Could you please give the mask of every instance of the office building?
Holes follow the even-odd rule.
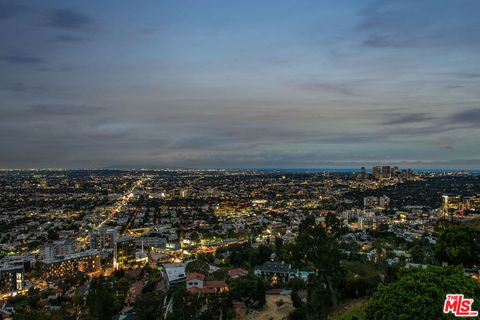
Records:
[[[361,179],[365,179],[366,177],[366,169],[365,167],[361,167],[360,173],[360,177]]]
[[[23,266],[13,265],[6,265],[0,267],[0,293],[7,293],[20,291],[24,289],[24,270]]]
[[[118,233],[117,229],[113,228],[101,228],[101,229],[93,231],[90,236],[90,249],[100,250],[109,249],[113,249],[115,241],[118,237]]]
[[[118,239],[115,243],[114,252],[114,268],[117,269],[125,268],[128,264],[136,262],[136,245],[134,237],[123,237]]]
[[[373,177],[377,179],[380,178],[381,178],[382,174],[382,167],[380,166],[373,166],[372,171]]]
[[[66,277],[73,276],[79,273],[88,273],[97,271],[101,268],[100,253],[96,250],[90,250],[77,253],[67,256],[47,261],[43,261],[41,265],[42,277],[49,280],[56,279],[61,279]]]
[[[391,167],[389,166],[382,166],[382,177],[387,179],[391,178]]]

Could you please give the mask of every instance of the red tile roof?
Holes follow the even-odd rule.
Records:
[[[194,279],[198,280],[202,280],[203,281],[205,277],[204,275],[199,273],[194,272],[189,274],[188,274],[186,278],[186,281],[189,281]]]
[[[190,293],[209,294],[213,294],[217,291],[213,288],[202,288],[192,287],[187,289]]]
[[[205,287],[208,288],[212,288],[217,289],[226,288],[227,286],[226,282],[224,281],[206,281],[204,284]]]
[[[249,274],[248,273],[247,271],[241,268],[235,268],[231,270],[229,270],[229,273],[230,277],[237,277],[245,275]]]

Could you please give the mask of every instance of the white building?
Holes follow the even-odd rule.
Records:
[[[40,253],[42,260],[48,261],[53,260],[59,257],[69,256],[77,252],[77,244],[75,239],[68,239],[64,240],[58,240],[50,242],[46,244],[41,248]]]

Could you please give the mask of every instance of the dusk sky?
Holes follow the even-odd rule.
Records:
[[[326,1],[207,0],[137,1],[0,1],[0,168],[171,167],[318,167],[322,168],[371,166],[377,164],[388,164],[402,167],[480,169],[480,0]]]

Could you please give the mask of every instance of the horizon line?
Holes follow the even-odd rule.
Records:
[[[330,170],[340,172],[339,170],[348,170],[343,172],[361,171],[361,167],[365,167],[367,171],[374,166],[370,165],[371,166],[351,167],[162,167],[158,168],[150,167],[78,167],[67,168],[55,167],[47,168],[49,167],[31,168],[0,168],[0,171],[100,171],[104,170],[131,171],[162,171],[193,170],[216,171],[242,171],[242,170],[246,171],[250,170],[257,171],[289,171],[293,170],[306,171],[310,170],[321,171],[328,171]],[[397,167],[401,170],[409,170],[423,172],[480,172],[480,169],[469,169],[447,168],[423,168],[392,166],[391,164],[390,167]],[[387,165],[378,165],[381,166],[389,166]]]

